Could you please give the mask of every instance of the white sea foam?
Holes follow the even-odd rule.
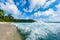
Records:
[[[21,31],[19,32],[23,34],[26,35],[26,39],[24,40],[60,40],[60,24],[59,26],[60,23],[45,23],[41,21],[40,22],[30,23],[14,23],[14,25],[16,25],[18,29],[19,30]]]

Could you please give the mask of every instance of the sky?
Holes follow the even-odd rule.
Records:
[[[0,9],[4,10],[5,15],[12,14],[13,17],[17,19],[33,19],[37,20],[50,21],[60,21],[60,0],[0,0]]]

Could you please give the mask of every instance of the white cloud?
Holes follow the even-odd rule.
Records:
[[[23,10],[26,12],[28,12],[28,10],[24,8]]]
[[[57,0],[49,0],[47,3],[46,0],[29,0],[30,4],[28,8],[26,9],[24,8],[23,10],[26,12],[32,12],[34,10],[35,11],[41,7],[45,8],[49,6],[51,4]],[[5,4],[2,2],[0,2],[0,9],[2,9],[14,14],[17,15],[21,14],[21,13],[16,6],[13,1],[14,0],[7,0],[7,2],[5,2]],[[57,10],[55,11],[51,8],[47,10],[42,12],[40,11],[34,13],[33,15],[37,17],[42,16],[50,16],[50,18],[56,18],[58,17],[55,17],[59,15],[60,17],[60,4],[56,5]],[[20,6],[22,6],[26,4],[26,0],[25,2],[24,0]],[[18,1],[16,4],[19,5]]]
[[[46,19],[43,20],[47,21],[45,20],[49,21],[60,22],[60,4],[59,4],[55,6],[57,9],[58,10],[54,11],[50,9],[52,11],[48,13],[50,13],[54,14],[53,15]]]
[[[57,5],[56,6],[57,10],[56,11],[59,15],[60,13],[60,4],[59,4]]]
[[[34,12],[34,16],[38,17],[42,15],[40,11],[39,11],[35,13]]]
[[[52,9],[50,9],[44,12],[43,13],[42,15],[46,16],[50,15],[54,16],[52,15],[55,15],[55,11]]]
[[[22,6],[26,4],[26,1],[24,0],[21,5]]]
[[[53,17],[57,16],[57,15],[53,9],[49,9],[49,10],[43,12],[39,11],[35,13],[34,12],[34,16],[38,16],[36,17],[43,16],[47,16],[51,15],[51,17]]]
[[[16,6],[13,1],[14,0],[7,0],[7,2],[5,2],[5,4],[2,2],[0,2],[0,9],[2,9],[10,13],[14,13],[12,14],[17,15],[21,14],[21,13]]]
[[[16,2],[16,5],[19,6],[23,6],[27,3],[26,2],[25,0],[21,0],[18,2]]]
[[[56,1],[57,0],[49,0],[48,3],[47,1],[43,7],[44,8],[48,7],[49,5]]]
[[[30,3],[29,8],[24,10],[26,12],[32,12],[34,10],[35,11],[41,7],[46,8],[51,4],[57,0],[49,0],[47,3],[46,0],[29,0]],[[29,9],[29,10],[28,11],[28,9]]]
[[[46,1],[47,0],[29,0],[30,3],[29,10],[32,10],[36,8],[41,8],[39,7],[43,6]]]
[[[24,10],[23,8],[24,12],[32,12],[32,9],[28,10],[24,8]]]
[[[58,15],[57,16],[49,18],[49,21],[60,21],[60,4],[56,5],[57,10],[54,12]]]
[[[10,4],[14,4],[13,0],[8,0],[6,1]]]
[[[9,10],[11,10],[14,14],[19,15],[20,13],[20,12],[15,5],[11,4],[11,5],[7,3],[6,6]]]

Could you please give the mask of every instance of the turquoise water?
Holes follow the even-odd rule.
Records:
[[[24,36],[25,34],[26,39],[24,40],[60,40],[60,23],[48,23],[40,22],[37,22],[33,23],[14,23],[13,22],[14,26],[15,24],[18,29],[19,31],[20,29],[20,34],[21,32]]]

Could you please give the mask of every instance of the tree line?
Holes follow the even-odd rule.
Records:
[[[35,22],[35,20],[31,19],[25,20],[27,19],[14,19],[14,17],[10,14],[9,14],[6,16],[4,16],[4,11],[0,9],[0,22]]]

